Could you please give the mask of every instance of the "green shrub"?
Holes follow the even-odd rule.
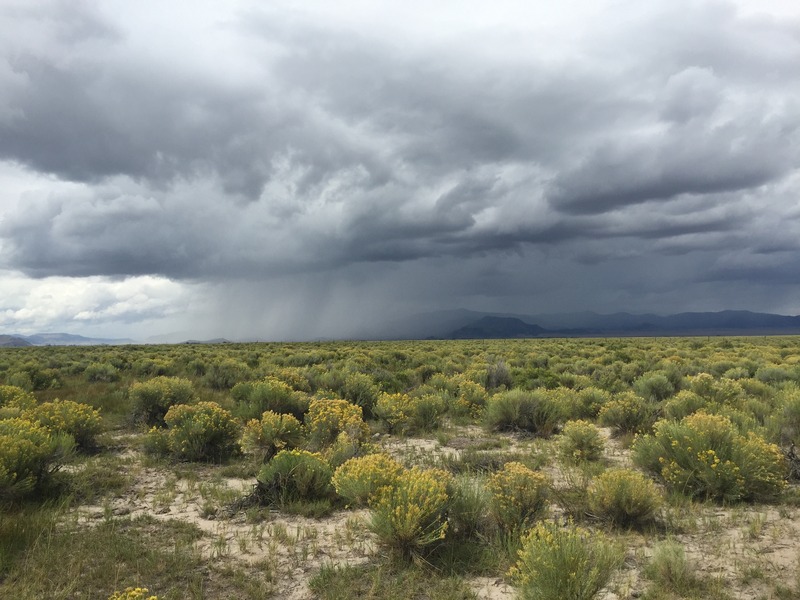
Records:
[[[208,387],[217,390],[229,390],[238,382],[243,381],[250,378],[251,371],[247,365],[232,358],[227,358],[219,362],[215,362],[206,368],[205,382]]]
[[[340,392],[343,398],[361,407],[365,418],[371,417],[373,408],[378,398],[380,392],[371,377],[362,373],[354,372],[348,374],[345,378],[340,389]]]
[[[745,379],[750,377],[750,372],[747,368],[743,367],[732,367],[724,372],[722,376],[728,379],[738,380]]]
[[[167,360],[159,358],[142,358],[142,359],[135,361],[132,366],[133,373],[138,376],[148,376],[152,377],[159,376],[165,376],[171,374],[173,370],[173,364]]]
[[[707,401],[697,394],[689,390],[682,390],[663,404],[663,415],[666,419],[673,420],[679,420],[687,416],[707,407]]]
[[[129,397],[131,401],[134,420],[149,425],[163,425],[165,416],[170,407],[181,404],[187,404],[193,401],[194,391],[191,381],[179,378],[159,376],[143,382],[136,382],[129,389]]]
[[[73,446],[73,438],[64,434],[53,433],[42,425],[22,418],[0,419],[0,501],[13,500],[30,494],[51,474],[58,469],[68,456]]]
[[[563,409],[552,395],[545,390],[525,390],[516,389],[493,395],[488,401],[484,415],[485,422],[488,428],[493,431],[512,431],[523,432],[542,437],[548,437],[553,434],[562,416]]]
[[[620,435],[630,433],[644,433],[650,430],[656,419],[656,408],[653,403],[631,392],[624,392],[616,395],[613,399],[603,406],[599,413],[598,418],[601,424],[613,428],[615,434]]]
[[[153,426],[142,439],[142,450],[148,455],[164,457],[170,454],[169,438],[165,429]]]
[[[644,569],[645,576],[656,583],[661,589],[673,592],[682,596],[697,586],[697,578],[693,569],[687,559],[683,545],[674,540],[666,540],[655,545],[652,557]]]
[[[281,414],[271,411],[265,411],[260,420],[252,419],[244,427],[239,443],[243,453],[258,455],[261,461],[265,462],[272,458],[278,451],[286,448],[291,449],[300,446],[304,440],[304,433],[302,424],[291,414]]]
[[[29,391],[36,390],[52,390],[60,388],[63,384],[61,377],[61,373],[56,369],[42,369],[39,365],[35,364],[28,364],[16,373],[12,373],[9,379],[9,384],[18,386]]]
[[[549,482],[545,475],[530,469],[521,463],[512,461],[505,464],[502,469],[489,476],[487,482],[487,489],[491,496],[490,503],[490,511],[493,518],[500,528],[507,531],[518,531],[527,526],[543,514],[546,507],[549,489]]]
[[[757,370],[754,377],[761,382],[772,385],[793,379],[793,374],[787,369],[780,367],[773,366],[771,367],[762,367]]]
[[[566,422],[558,439],[558,448],[561,455],[566,462],[576,464],[586,461],[597,461],[602,457],[605,447],[605,440],[599,429],[592,423],[582,420],[575,420]]]
[[[337,436],[334,442],[320,451],[324,457],[334,469],[351,459],[365,456],[373,453],[376,451],[375,447],[362,438],[357,439],[352,437],[346,432],[340,432]]]
[[[190,361],[187,365],[187,372],[191,375],[198,377],[203,377],[206,373],[207,367],[205,361],[201,359],[197,359]]]
[[[281,450],[260,470],[257,479],[258,491],[262,499],[267,503],[282,506],[300,501],[309,501],[329,499],[334,491],[331,482],[333,472],[329,464],[319,454],[297,449],[292,450]]]
[[[15,371],[10,374],[7,379],[7,383],[11,386],[20,388],[26,391],[33,391],[35,387],[30,375],[25,371]]]
[[[472,540],[489,529],[490,517],[489,509],[490,503],[490,495],[482,478],[478,479],[471,476],[461,476],[452,478],[446,490],[449,498],[447,511],[448,529],[448,536],[454,537],[465,540]]]
[[[653,434],[638,438],[633,447],[634,463],[661,477],[669,488],[695,498],[713,499],[718,501],[769,500],[778,496],[785,486],[786,463],[782,453],[778,447],[751,433],[744,437],[727,417],[709,414],[701,411],[688,416],[678,422],[658,421]]]
[[[336,493],[350,504],[356,506],[365,506],[371,497],[383,487],[394,485],[404,469],[398,462],[386,454],[377,453],[347,460],[335,470],[332,480]]]
[[[30,361],[20,366],[17,371],[10,374],[8,379],[8,383],[22,388],[28,391],[60,388],[62,384],[59,371],[47,368],[42,368],[38,362]]]
[[[592,514],[615,525],[624,527],[639,526],[653,519],[661,504],[661,495],[652,481],[639,472],[628,469],[618,468],[607,470],[594,479],[588,490],[588,503]]]
[[[540,522],[524,537],[518,560],[510,574],[520,588],[520,597],[526,600],[591,600],[606,585],[614,571],[622,564],[624,553],[601,533],[589,531],[571,524],[563,526],[550,522]]]
[[[447,403],[446,396],[441,393],[425,394],[415,397],[415,406],[412,421],[414,431],[421,432],[436,430],[441,424],[441,419],[447,408]]]
[[[25,411],[23,417],[39,423],[53,432],[70,435],[74,440],[77,446],[82,449],[90,449],[95,447],[97,435],[102,431],[102,423],[99,411],[86,404],[57,399],[51,402],[46,402]]]
[[[495,390],[500,388],[504,388],[510,390],[513,386],[513,378],[507,364],[502,360],[497,360],[496,362],[487,366],[484,385],[487,390]]]
[[[635,392],[644,399],[656,402],[664,400],[673,394],[675,390],[673,385],[664,373],[658,372],[652,372],[650,373],[645,373],[634,381],[632,386]]]
[[[369,430],[362,417],[362,408],[341,399],[313,399],[305,416],[305,423],[309,441],[312,447],[318,449],[333,443],[342,432],[347,433],[350,438],[359,442],[367,439]]]
[[[569,413],[571,418],[576,419],[595,419],[602,407],[611,400],[611,393],[591,386],[572,392]]]
[[[393,485],[380,488],[371,501],[371,513],[370,529],[377,536],[380,543],[401,556],[407,558],[419,553],[424,548],[444,538],[447,527],[445,513],[448,504],[447,487],[448,475],[437,470],[426,470],[415,467],[400,474]]]
[[[239,432],[238,424],[229,412],[213,402],[200,402],[192,405],[183,404],[172,406],[165,416],[167,446],[171,454],[177,458],[191,461],[222,460],[232,455],[235,450]]]
[[[765,401],[771,401],[775,394],[775,387],[769,385],[756,379],[750,378],[744,378],[737,381],[746,396],[750,396]],[[795,382],[786,382],[779,385],[780,389],[796,387]]]
[[[261,381],[253,382],[238,382],[231,390],[231,395],[236,403],[236,414],[244,420],[259,418],[266,411],[293,415],[297,420],[302,420],[309,407],[310,400],[307,394],[295,390],[287,383],[274,377],[268,377]]]
[[[119,374],[117,369],[111,364],[107,363],[93,362],[88,365],[84,371],[84,375],[87,381],[92,382],[113,382],[119,380]]]

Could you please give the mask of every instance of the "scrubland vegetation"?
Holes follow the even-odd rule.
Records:
[[[800,435],[800,338],[750,338],[368,342],[96,347],[43,347],[0,349],[0,597],[19,599],[348,598],[723,599],[800,599],[800,500],[794,442]]]

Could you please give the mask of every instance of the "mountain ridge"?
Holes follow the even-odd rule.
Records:
[[[137,343],[133,340],[125,338],[98,338],[88,337],[80,335],[57,332],[39,333],[29,335],[15,334],[8,336],[26,341],[30,345],[34,346],[61,345],[73,345],[77,346],[90,345],[115,345],[130,344]]]
[[[525,314],[474,311],[465,309],[449,309],[417,314],[389,321],[377,330],[364,330],[346,339],[380,340],[427,339],[469,339],[555,337],[588,337],[738,335],[800,335],[800,316],[783,315],[742,310],[726,310],[714,312],[686,312],[669,315],[621,312],[604,314],[588,311],[567,313]],[[93,345],[111,345],[156,343],[154,338],[140,341],[124,338],[96,338],[64,333],[39,333],[31,335],[11,334],[0,335],[0,346]],[[188,335],[182,339],[157,343],[226,343],[249,340],[218,338],[200,341]]]
[[[714,312],[687,312],[661,316],[649,313],[640,314],[624,312],[605,314],[590,312],[532,315],[525,315],[509,313],[482,313],[475,311],[459,311],[445,312],[443,322],[452,327],[436,327],[425,335],[420,331],[411,331],[419,325],[410,324],[409,328],[410,338],[417,337],[443,339],[458,339],[473,326],[483,331],[485,337],[576,337],[684,335],[741,335],[800,334],[800,316],[782,315],[741,310],[725,310]],[[542,331],[532,331],[527,336],[523,327],[505,332],[502,325],[492,331],[486,330],[485,323],[476,325],[486,317],[517,320],[526,327],[537,326]],[[430,318],[416,318],[416,324],[428,323]],[[438,315],[443,314],[436,312],[428,315]]]
[[[30,342],[19,336],[14,335],[10,335],[0,334],[0,347],[27,347],[32,345]]]

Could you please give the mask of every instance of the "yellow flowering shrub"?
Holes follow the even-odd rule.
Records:
[[[405,435],[418,431],[430,430],[438,426],[439,420],[446,407],[446,403],[441,395],[435,394],[426,394],[419,397],[401,393],[388,394],[383,392],[379,397],[373,409],[373,414],[383,423],[390,432]]]
[[[505,464],[503,468],[489,476],[487,483],[487,488],[491,495],[490,506],[490,513],[500,527],[508,531],[519,530],[528,525],[543,513],[546,506],[549,489],[549,481],[544,474],[532,470],[521,463],[512,461]]]
[[[753,432],[749,432],[746,437],[742,436],[734,451],[734,460],[741,465],[741,470],[745,479],[745,492],[743,496],[744,500],[760,501],[773,499],[786,487],[787,467],[784,455],[780,448],[775,444],[769,443]]]
[[[138,587],[135,588],[131,587],[127,587],[123,592],[115,591],[107,600],[158,600],[157,595],[147,595],[149,591],[148,588]]]
[[[484,387],[479,384],[465,378],[458,378],[458,384],[457,393],[451,402],[450,410],[455,414],[463,414],[477,419],[482,414],[489,396]]]
[[[388,455],[381,453],[377,453],[350,459],[337,468],[333,475],[332,482],[337,494],[351,504],[358,506],[366,505],[369,499],[383,487],[395,484],[403,469],[402,465]]]
[[[295,367],[282,367],[277,369],[272,373],[272,377],[286,383],[294,390],[309,393],[312,391],[308,377],[303,369]]]
[[[343,432],[347,433],[352,439],[360,441],[366,440],[369,434],[369,429],[363,419],[361,407],[341,399],[313,399],[310,404],[308,411],[305,416],[305,422],[310,444],[317,449],[334,442],[339,434]]]
[[[739,501],[769,500],[776,497],[785,487],[786,464],[780,449],[752,433],[741,435],[731,420],[724,416],[699,411],[683,418],[680,422],[661,420],[655,426],[653,435],[639,437],[634,443],[633,450],[635,463],[661,478],[668,487],[692,497],[726,501]]]
[[[144,422],[148,425],[163,425],[165,415],[171,406],[182,404],[188,404],[194,399],[194,390],[191,381],[175,377],[160,376],[149,380],[132,384],[128,392],[133,408],[133,420]]]
[[[265,503],[281,505],[302,500],[318,500],[330,497],[332,493],[331,479],[333,474],[332,468],[320,454],[298,449],[280,451],[266,464],[262,467],[257,477],[259,494]]]
[[[690,390],[705,400],[716,402],[720,404],[724,404],[733,402],[741,398],[745,395],[744,390],[739,382],[731,379],[722,378],[718,380],[708,373],[700,373],[694,376],[690,376],[686,378]]]
[[[213,402],[201,402],[191,405],[182,404],[170,407],[164,418],[166,426],[166,441],[169,452],[178,458],[188,460],[219,460],[230,456],[235,450],[239,432],[239,425],[229,412]]]
[[[641,473],[630,469],[616,468],[607,470],[593,480],[588,490],[588,504],[593,515],[619,526],[631,526],[640,525],[652,519],[662,503],[662,498],[656,485],[648,478]]]
[[[586,461],[597,461],[602,457],[605,446],[605,440],[600,431],[594,424],[584,420],[574,420],[566,422],[558,439],[559,452],[566,462],[576,464]]]
[[[271,411],[265,411],[260,420],[253,419],[247,422],[242,432],[239,442],[240,447],[243,452],[249,454],[258,454],[263,461],[267,461],[281,449],[298,447],[304,441],[304,433],[302,424],[291,414],[282,414]]]
[[[622,563],[625,553],[601,533],[587,530],[569,523],[564,526],[551,522],[538,522],[523,538],[518,560],[509,574],[520,589],[520,597],[524,600],[591,600],[608,582],[612,574]]]
[[[415,467],[399,474],[394,484],[379,488],[370,501],[371,513],[370,528],[377,536],[381,544],[407,558],[417,553],[427,546],[444,539],[448,524],[445,518],[445,512],[448,504],[447,485],[448,478],[443,480],[441,471]]]
[[[637,395],[632,392],[628,391],[618,394],[611,400],[601,407],[598,416],[599,423],[613,428],[617,434],[632,433],[644,433],[650,430],[656,418],[656,404]]]
[[[100,412],[87,404],[66,400],[57,399],[51,402],[46,402],[25,411],[22,416],[29,420],[37,422],[54,432],[67,434],[73,437],[77,446],[84,449],[95,447],[96,436],[102,429]]]
[[[21,497],[31,492],[50,474],[59,468],[74,444],[72,438],[63,434],[54,433],[38,423],[20,418],[0,419],[0,500]]]
[[[22,414],[22,412],[35,406],[37,401],[32,393],[14,385],[0,385],[0,419],[18,417]]]
[[[410,422],[413,416],[415,400],[407,394],[401,393],[388,394],[383,392],[379,397],[373,410],[374,414],[380,421],[384,423],[390,432],[399,432],[410,430]]]

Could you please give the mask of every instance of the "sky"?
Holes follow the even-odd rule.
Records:
[[[800,4],[794,0],[574,0],[559,2],[512,0],[367,1],[5,0],[0,5],[0,333],[64,332],[145,340],[154,336],[244,339],[310,339],[360,336],[404,315],[454,308],[527,314],[579,311],[669,313],[737,309],[800,315]]]

